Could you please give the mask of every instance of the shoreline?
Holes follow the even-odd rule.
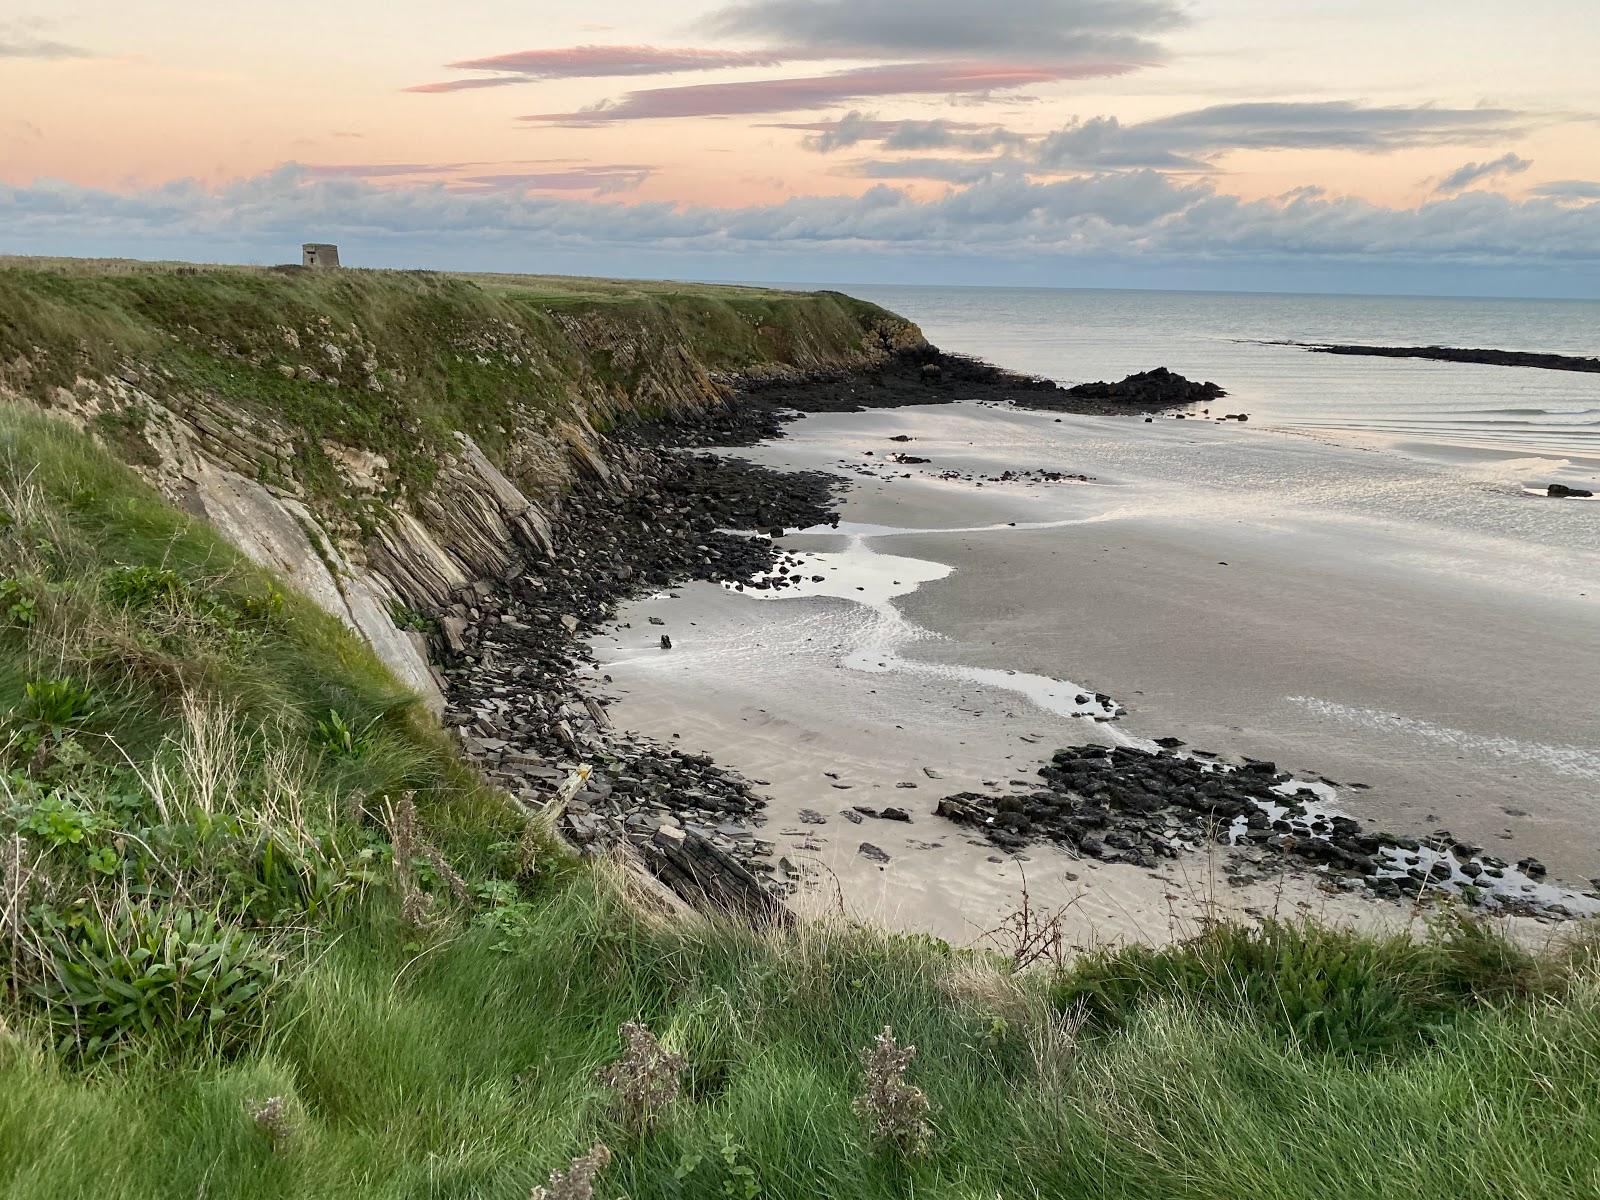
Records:
[[[520,581],[499,620],[480,621],[477,662],[458,662],[452,669],[452,722],[470,731],[465,745],[493,777],[531,799],[557,787],[580,759],[595,759],[595,776],[583,787],[564,818],[570,838],[597,849],[609,844],[629,844],[658,865],[664,827],[680,845],[686,835],[753,874],[741,886],[759,884],[766,894],[827,893],[830,874],[837,903],[848,894],[895,923],[905,900],[918,894],[920,881],[906,878],[904,866],[879,869],[917,854],[944,875],[974,868],[970,847],[954,824],[934,820],[933,804],[1003,770],[1002,758],[977,753],[944,784],[898,771],[872,770],[863,751],[851,763],[864,783],[827,782],[829,798],[862,801],[855,788],[873,793],[859,807],[876,812],[912,797],[923,807],[909,823],[856,813],[869,827],[864,829],[838,815],[855,809],[854,802],[834,810],[796,800],[817,793],[782,778],[784,742],[778,725],[769,724],[759,753],[742,753],[726,731],[752,722],[749,711],[724,711],[715,719],[617,696],[611,673],[621,669],[607,648],[597,668],[574,637],[639,628],[628,637],[669,661],[684,661],[682,606],[671,590],[689,580],[684,592],[720,584],[719,591],[791,595],[805,590],[805,552],[761,538],[726,544],[715,559],[666,555],[671,568],[648,583],[623,577],[585,594],[586,607]],[[1234,876],[1247,880],[1220,903],[1214,886],[1198,889],[1146,877],[1153,863],[1134,861],[1095,863],[1096,888],[1109,898],[1092,902],[1082,887],[1051,897],[1092,914],[1080,931],[1090,942],[1102,936],[1164,939],[1179,924],[1220,908],[1260,913],[1290,902],[1301,912],[1338,908],[1342,920],[1408,921],[1403,909],[1361,897],[1324,895],[1323,880],[1260,860]],[[798,400],[820,414],[900,409],[920,394],[947,412],[948,392],[974,385],[927,377],[915,362],[916,374],[872,372],[753,389],[728,406],[687,422],[629,430],[618,436],[628,453],[653,464],[639,474],[646,497],[656,485],[650,471],[669,477],[683,446],[700,442],[722,447],[782,446],[786,410]],[[753,528],[770,534],[810,528],[806,541],[825,540],[838,523],[839,474],[813,470],[799,473],[719,458],[715,467],[703,456],[689,456],[709,505],[690,504],[684,513],[717,528]],[[1055,861],[1058,851],[1036,844],[1009,847],[998,863],[981,856],[994,878],[957,888],[969,905],[994,912],[1011,886],[1001,881],[1031,860]],[[1310,835],[1315,813],[1273,813],[1267,828],[1280,842]],[[1226,850],[1180,855],[1180,873],[1204,863],[1210,880],[1237,866],[1238,853]],[[558,543],[618,536],[614,512],[597,525],[591,520],[557,532]],[[1389,841],[1412,855],[1448,852],[1457,840],[1446,834],[1429,844],[1401,836]],[[846,836],[850,857],[817,855],[824,821]],[[967,911],[948,910],[935,924],[946,935],[983,924]],[[880,460],[867,477],[909,475],[919,456],[896,451],[907,463]],[[1072,884],[1084,869],[1075,846],[1055,874]],[[662,557],[658,547],[647,552],[623,532],[620,559]],[[546,647],[531,690],[525,665],[532,640]],[[649,734],[624,737],[606,729],[617,714]],[[571,641],[550,656],[547,637],[552,623]],[[1480,847],[1471,847],[1494,871],[1515,870]],[[1041,757],[1076,740],[1057,739],[1035,742]],[[1080,477],[1050,484],[1036,480],[1020,485],[1046,488],[1088,482]],[[1380,886],[1434,889],[1437,879]],[[700,690],[695,707],[713,710],[714,696]],[[590,501],[579,495],[573,512],[587,519]],[[588,682],[574,685],[572,667],[583,665]],[[664,632],[675,641],[672,651],[653,645]],[[1427,871],[1435,860],[1414,858],[1409,866]],[[1456,865],[1450,871],[1455,886],[1469,882]],[[1018,378],[1001,372],[994,377],[1007,387]],[[1030,887],[1039,888],[1038,868],[1030,874]],[[895,880],[892,891],[872,876]],[[1345,837],[1371,835],[1345,827]],[[1095,694],[1089,708],[1111,698]],[[790,743],[795,762],[806,755]],[[620,602],[616,622],[605,617]],[[1281,847],[1265,846],[1268,861]],[[1272,830],[1271,819],[1292,824]],[[632,520],[646,519],[636,505]],[[657,520],[654,533],[670,532]]]
[[[741,756],[741,742],[747,735],[747,730],[741,726],[762,722],[769,728],[776,728],[775,721],[788,720],[793,727],[789,738],[807,738],[809,743],[834,737],[839,732],[831,722],[818,726],[794,725],[793,717],[782,717],[776,711],[769,717],[761,712],[763,705],[745,696],[742,706],[724,708],[720,714],[720,721],[707,723],[700,720],[688,720],[688,714],[679,714],[668,704],[662,704],[659,694],[666,685],[657,686],[651,685],[644,697],[637,693],[621,702],[618,711],[625,720],[633,720],[643,729],[681,731],[686,742],[693,742],[694,746],[704,746],[720,758],[726,758],[765,778],[772,778],[775,769],[773,764],[777,747],[757,755]],[[922,450],[923,454],[934,453],[934,462],[925,467],[881,464],[877,467],[863,467],[857,472],[850,472],[859,480],[857,488],[890,488],[894,486],[922,488],[938,488],[938,494],[952,498],[958,494],[976,499],[988,493],[974,490],[974,483],[941,483],[920,473],[911,483],[905,479],[914,472],[933,472],[948,461],[946,454],[931,450],[923,450],[923,443],[912,443],[913,450]],[[642,613],[658,614],[674,631],[674,635],[688,634],[686,627],[697,623],[702,627],[706,626],[708,618],[714,625],[719,638],[726,630],[714,623],[727,617],[707,598],[702,598],[701,602],[691,603],[689,593],[681,600],[662,600],[659,609],[652,605],[630,606],[623,619],[634,619],[635,623],[644,619]],[[806,438],[813,434],[815,421],[793,428],[790,440],[762,448],[758,461],[785,466],[796,466],[793,460],[805,462],[806,466],[826,466],[830,463],[809,452],[803,459],[796,459],[794,454],[787,454],[786,450],[795,446],[794,437]],[[897,541],[903,541],[907,538],[914,538],[916,546],[940,546],[945,548],[927,557],[946,562],[953,562],[947,555],[951,547],[964,542],[982,542],[986,539],[995,539],[999,535],[994,532],[980,536],[954,536],[926,530],[905,530]],[[955,580],[944,570],[946,578],[935,579],[924,586],[919,586],[900,604],[907,612],[930,611],[925,598],[954,586]],[[885,432],[892,427],[910,429],[910,424],[903,424],[916,416],[917,410],[903,410],[899,413],[868,414],[859,420],[870,422],[875,429]],[[720,678],[695,677],[689,682],[678,681],[677,688],[689,690],[696,694],[696,705],[705,702],[710,689],[720,685]],[[787,788],[787,806],[779,805],[777,810],[792,817],[798,809],[804,806],[819,806],[812,803],[818,793],[815,788],[811,794]],[[937,410],[926,410],[929,420],[945,422],[953,421],[970,422],[979,414],[960,411],[971,406],[958,406],[957,411],[942,407]],[[918,784],[917,793],[902,789],[897,796],[893,791],[886,797],[875,795],[870,803],[877,805],[887,798],[891,804],[909,795],[920,800],[929,800],[935,796],[924,780]],[[1411,825],[1403,828],[1403,832],[1433,837],[1438,821],[1422,822],[1422,814],[1418,809],[1410,819]],[[1132,701],[1119,688],[1114,661],[1109,674],[1103,669],[1099,673],[1107,692],[1114,693],[1119,701]],[[1054,490],[1048,486],[1018,483],[1015,493],[1036,496],[1048,494],[1062,494],[1059,488],[1072,485],[1059,485]],[[1234,736],[1220,736],[1214,732],[1194,744],[1212,749],[1229,749],[1227,742],[1235,740]],[[1068,734],[1056,734],[1057,739],[1049,744],[1040,744],[1031,751],[1036,755],[1043,749],[1043,757],[1048,757],[1048,750],[1061,746],[1069,746],[1078,741]],[[1290,750],[1291,760],[1307,766],[1318,766],[1318,756],[1309,746],[1296,752]],[[814,534],[805,540],[821,546],[825,541],[831,550],[841,541],[838,534]],[[986,570],[992,570],[1001,563],[1020,559],[1026,562],[1027,554],[1020,551],[1007,553],[1005,557],[987,562]],[[770,640],[777,637],[769,621],[748,634],[750,638],[764,637]],[[1091,494],[1099,487],[1103,495],[1108,482],[1113,489],[1120,485],[1113,480],[1096,485],[1079,486],[1074,494]],[[866,786],[881,789],[893,789],[895,779],[874,777]],[[742,661],[737,664],[724,664],[731,670],[759,670],[758,658],[748,662]],[[990,758],[989,771],[978,770],[978,774],[989,774],[991,779],[1000,764],[1000,754]],[[815,756],[809,750],[797,750],[797,762],[812,763]],[[620,659],[614,659],[609,650],[605,655],[606,669],[612,670],[622,665]],[[640,647],[640,643],[635,642],[630,654],[641,654],[647,658],[652,652]],[[812,606],[816,605],[816,600],[782,600],[785,606],[800,603]],[[861,442],[861,445],[879,445],[886,439],[872,433],[869,442]],[[894,554],[923,555],[923,549],[894,550]],[[1028,536],[1024,522],[1018,522],[1017,538]],[[618,675],[619,682],[637,684],[637,678]],[[829,861],[826,868],[837,872],[840,868],[840,861]],[[1139,423],[1138,429],[1144,430],[1139,438],[1150,437],[1150,428]],[[983,504],[994,504],[1001,498],[998,491]],[[974,658],[967,659],[975,665],[987,657],[980,654]],[[1182,426],[1167,426],[1172,435],[1177,435]],[[1385,821],[1378,828],[1395,826],[1401,822]],[[998,533],[1011,534],[1002,527],[1011,522],[1000,522]],[[1154,898],[1158,908],[1162,905],[1162,896],[1158,892]],[[951,787],[943,792],[938,792],[939,798],[957,789]],[[1455,843],[1457,838],[1445,836],[1442,842]],[[1150,734],[1166,733],[1158,727],[1150,729]],[[785,540],[789,546],[798,546],[800,539],[793,541]],[[1493,851],[1477,851],[1493,859]],[[813,778],[821,778],[822,769],[820,765]],[[916,646],[930,646],[934,643],[916,642]],[[996,411],[995,419],[1003,418],[1003,411]],[[845,531],[850,524],[847,519],[840,528]],[[893,852],[893,846],[883,842],[883,847]],[[839,421],[829,421],[830,430],[837,425]],[[842,830],[854,836],[860,830]],[[1082,674],[1069,676],[1083,682]],[[1509,854],[1508,858],[1520,858],[1523,854]],[[693,634],[699,638],[709,637],[709,634]],[[821,789],[829,789],[829,784],[822,782]],[[782,691],[784,683],[773,683]],[[1092,427],[1095,422],[1079,422]],[[778,650],[773,653],[791,653],[786,650]],[[916,650],[917,656],[923,656],[923,650]],[[1106,430],[1116,428],[1107,423]],[[787,680],[787,675],[781,675],[781,680]],[[972,530],[970,534],[977,534],[979,530]],[[822,810],[827,815],[833,810]],[[930,492],[930,502],[950,502],[946,501],[932,501]],[[671,668],[662,665],[662,671]],[[1458,882],[1467,882],[1458,876]],[[851,851],[856,843],[850,842]],[[809,677],[805,685],[811,685]],[[1018,421],[1025,419],[1019,414]],[[846,518],[851,517],[846,509]],[[1138,701],[1141,708],[1144,701]],[[865,459],[871,463],[875,459]],[[1358,774],[1354,778],[1363,778]],[[980,523],[974,520],[973,525]]]

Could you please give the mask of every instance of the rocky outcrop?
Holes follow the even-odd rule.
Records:
[[[1232,766],[1207,753],[1182,751],[1176,739],[1164,739],[1167,744],[1156,750],[1091,745],[1059,750],[1039,771],[1039,787],[1022,794],[998,796],[967,791],[940,799],[936,814],[1011,852],[1046,840],[1074,856],[1149,868],[1213,841],[1233,846],[1237,853],[1225,869],[1236,882],[1248,882],[1291,865],[1310,867],[1330,886],[1392,899],[1430,893],[1450,894],[1492,910],[1571,916],[1600,913],[1600,895],[1542,889],[1536,881],[1544,869],[1533,859],[1514,866],[1440,829],[1424,839],[1370,830],[1329,806],[1330,787],[1319,781],[1300,780],[1271,762],[1251,760]]]
[[[1164,367],[1159,367],[1149,371],[1132,374],[1115,383],[1104,381],[1080,384],[1067,389],[1068,394],[1079,399],[1109,401],[1143,411],[1156,410],[1209,401],[1227,395],[1216,383],[1192,381]]]
[[[1447,362],[1524,367],[1591,373],[1600,372],[1600,358],[1549,353],[1429,346],[1392,347],[1349,344],[1314,344],[1290,342],[1285,344],[1299,346],[1312,352],[1338,355],[1422,359]]]

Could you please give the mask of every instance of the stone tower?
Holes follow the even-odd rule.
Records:
[[[302,248],[303,257],[302,262],[306,268],[336,269],[340,267],[338,248],[335,244],[305,243]]]

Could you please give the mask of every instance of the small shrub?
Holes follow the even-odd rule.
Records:
[[[36,679],[25,683],[25,701],[21,712],[25,720],[47,730],[53,731],[71,727],[80,722],[93,710],[93,697],[88,688],[69,677],[54,679]]]
[[[36,623],[38,615],[36,600],[17,579],[10,578],[0,579],[0,620],[11,626],[24,629],[31,627]]]
[[[286,606],[286,599],[283,593],[269,584],[262,595],[249,595],[238,598],[236,602],[239,610],[246,618],[261,624],[270,624],[283,616]]]
[[[655,1125],[670,1104],[678,1097],[681,1085],[680,1078],[687,1062],[682,1055],[666,1051],[644,1024],[629,1021],[619,1031],[626,1044],[625,1052],[620,1059],[597,1072],[596,1080],[614,1091],[617,1111],[624,1128],[634,1136],[642,1135]]]
[[[434,636],[440,631],[437,622],[432,618],[400,602],[394,602],[390,608],[391,618],[396,627],[400,629]]]
[[[487,931],[491,949],[499,953],[508,954],[514,952],[537,927],[540,912],[534,904],[522,898],[517,885],[507,880],[485,881],[472,889],[472,898],[480,908],[470,921],[473,928]]]
[[[728,1200],[756,1200],[761,1190],[757,1173],[744,1159],[745,1150],[730,1133],[724,1132],[715,1136],[714,1154],[720,1178],[716,1181],[714,1194],[697,1189],[695,1195],[713,1194]],[[681,1158],[674,1171],[674,1179],[680,1183],[687,1181],[712,1157],[701,1151],[687,1151]]]
[[[593,1186],[595,1177],[611,1162],[611,1151],[602,1143],[596,1143],[586,1154],[573,1159],[566,1171],[552,1171],[547,1186],[535,1186],[530,1194],[530,1200],[593,1200],[594,1193]]]
[[[350,757],[356,753],[358,743],[356,733],[343,716],[336,710],[329,710],[328,718],[318,720],[313,739],[320,750],[335,757]]]
[[[56,848],[82,844],[101,830],[103,823],[98,814],[80,807],[59,792],[54,791],[42,795],[30,805],[19,809],[17,827],[19,832],[39,838]]]
[[[60,1052],[85,1057],[121,1056],[139,1041],[175,1049],[204,1048],[216,1053],[227,1053],[251,1041],[263,1027],[266,1000],[277,979],[277,961],[255,938],[212,913],[171,906],[124,908],[109,917],[81,910],[68,915],[46,914],[38,927],[42,978],[30,987],[57,1033]]]
[[[873,1045],[863,1050],[861,1055],[865,1073],[865,1090],[853,1103],[854,1110],[867,1124],[869,1133],[875,1142],[908,1154],[920,1153],[926,1149],[932,1130],[928,1121],[931,1105],[922,1089],[905,1081],[905,1071],[917,1053],[915,1045],[899,1046],[890,1027],[886,1026]]]
[[[101,846],[91,851],[86,857],[85,861],[90,870],[98,874],[107,876],[116,875],[122,864],[122,859],[113,846]]]
[[[351,831],[341,830],[302,840],[271,832],[257,840],[244,840],[237,858],[224,876],[232,908],[252,921],[269,925],[289,922],[322,921],[343,913],[378,877],[373,869],[380,851],[376,845],[363,845]],[[223,853],[218,849],[213,856],[221,860]]]
[[[185,582],[175,571],[142,564],[133,566],[120,566],[107,571],[103,581],[105,596],[114,604],[134,610],[145,610],[161,605],[174,606],[185,593]]]

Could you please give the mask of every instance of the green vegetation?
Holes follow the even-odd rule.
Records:
[[[267,482],[291,482],[307,491],[322,512],[339,512],[360,526],[395,496],[425,493],[464,430],[501,466],[515,473],[512,445],[576,413],[603,428],[624,412],[650,412],[670,390],[691,396],[707,388],[701,370],[736,371],[769,364],[821,365],[858,355],[877,330],[906,327],[878,307],[835,293],[790,293],[733,286],[616,282],[546,277],[219,267],[0,258],[0,387],[46,405],[91,409],[93,428],[129,462],[151,462],[149,401],[189,416],[224,414],[222,425],[241,424],[253,448],[246,465]],[[383,457],[377,491],[357,501],[328,444]]]
[[[460,765],[448,744],[355,637],[140,482],[111,450],[47,415],[0,406],[0,1196],[22,1200],[138,1200],[179,1196],[522,1199],[560,1170],[567,1196],[592,1171],[598,1198],[1105,1198],[1489,1197],[1528,1200],[1600,1194],[1600,964],[1586,942],[1534,956],[1464,918],[1444,917],[1428,940],[1379,939],[1311,926],[1219,927],[1169,950],[1127,948],[1019,973],[1009,958],[864,928],[819,924],[775,932],[666,916],[622,873],[571,861],[539,827]],[[109,331],[134,338],[127,307],[68,294]]]

